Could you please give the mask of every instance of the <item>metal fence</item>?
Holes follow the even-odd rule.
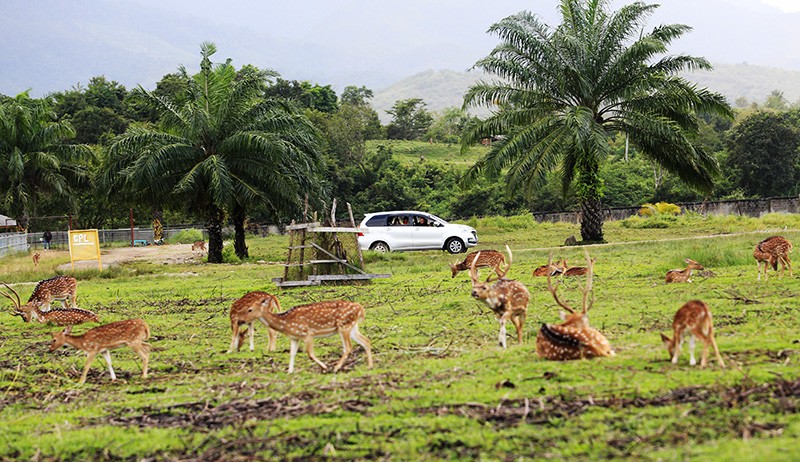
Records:
[[[13,234],[0,234],[0,257],[4,256],[11,253],[20,252],[25,252],[28,248],[28,244],[25,233],[17,233]]]
[[[113,243],[125,242],[130,244],[131,240],[131,228],[122,228],[120,229],[102,229],[98,230],[98,236],[101,246],[105,246]],[[68,231],[51,231],[52,236],[51,243],[51,247],[55,249],[68,249]],[[185,230],[194,229],[204,232],[202,225],[181,225],[163,229],[163,239],[168,240],[180,232]],[[154,238],[154,233],[152,228],[133,228],[133,239],[137,241],[145,241],[149,244],[153,244]],[[32,249],[38,249],[44,246],[43,232],[27,233],[27,244]]]

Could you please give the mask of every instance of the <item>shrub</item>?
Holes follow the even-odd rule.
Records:
[[[674,216],[680,214],[681,210],[679,206],[670,203],[664,202],[659,202],[655,204],[648,204],[650,203],[643,204],[638,214],[645,217],[649,217],[659,215],[669,215]]]
[[[170,243],[192,243],[198,241],[205,240],[202,230],[198,229],[184,229],[173,235],[166,240]]]

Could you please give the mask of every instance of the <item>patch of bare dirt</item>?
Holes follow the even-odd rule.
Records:
[[[141,247],[125,247],[106,249],[101,250],[101,261],[104,268],[129,262],[140,261],[167,264],[183,264],[200,263],[206,258],[206,252],[192,251],[192,244],[171,244],[157,246],[153,245]],[[97,261],[80,261],[75,263],[75,269],[91,269],[97,267]],[[66,271],[72,268],[71,263],[58,266],[58,270]]]

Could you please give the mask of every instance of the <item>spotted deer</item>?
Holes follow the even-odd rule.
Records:
[[[538,267],[534,270],[532,275],[536,277],[556,276],[563,273],[567,267],[567,260],[561,260],[560,262],[554,263],[550,263]]]
[[[70,308],[54,309],[47,311],[41,311],[37,305],[29,303],[25,305],[21,305],[21,300],[17,292],[6,283],[1,283],[14,294],[12,295],[6,292],[0,291],[0,294],[11,300],[14,305],[13,315],[20,316],[26,322],[30,322],[32,319],[45,324],[52,324],[62,327],[66,327],[67,333],[71,332],[72,326],[88,322],[99,322],[98,316],[92,311],[76,308]]]
[[[536,351],[539,356],[546,359],[559,361],[614,356],[615,354],[606,337],[599,331],[589,326],[588,312],[594,302],[593,287],[593,260],[586,254],[587,263],[586,284],[582,289],[583,297],[581,311],[576,310],[560,299],[557,292],[557,285],[553,286],[552,277],[548,275],[548,289],[558,305],[567,312],[561,312],[562,323],[549,325],[543,323],[537,336],[536,343]]]
[[[369,368],[373,366],[371,343],[368,338],[359,332],[358,325],[365,319],[365,312],[363,306],[357,303],[341,300],[320,302],[297,306],[281,313],[273,313],[268,310],[261,311],[261,318],[271,328],[287,336],[290,340],[290,352],[289,373],[293,373],[295,359],[300,341],[304,342],[308,357],[321,366],[323,370],[327,370],[328,366],[322,362],[314,355],[313,342],[314,338],[331,336],[338,333],[342,339],[343,347],[343,355],[334,367],[332,372],[338,372],[344,364],[352,350],[352,339],[365,348]]]
[[[499,345],[507,349],[506,337],[507,333],[506,328],[507,321],[511,320],[516,330],[519,345],[523,340],[523,328],[527,313],[527,309],[530,297],[529,292],[525,285],[518,281],[505,278],[511,265],[513,256],[510,247],[506,244],[506,249],[508,253],[508,259],[505,269],[496,268],[497,278],[493,282],[491,273],[485,282],[480,283],[474,261],[470,268],[470,275],[472,282],[472,289],[471,294],[473,298],[484,301],[494,313],[498,319],[500,325],[499,336]]]
[[[716,357],[720,366],[724,368],[725,366],[714,337],[711,311],[705,302],[698,300],[693,300],[684,304],[677,312],[673,321],[673,339],[661,334],[661,338],[667,349],[673,364],[677,364],[683,342],[686,336],[689,336],[690,366],[697,365],[694,353],[696,338],[703,342],[703,349],[700,367],[704,368],[707,363],[709,345],[713,346]]]
[[[469,269],[474,261],[476,268],[487,267],[491,268],[496,272],[499,267],[505,263],[505,256],[500,252],[493,250],[484,250],[479,252],[472,252],[467,255],[463,261],[450,264],[453,279],[461,271],[469,270]]]
[[[683,261],[688,265],[685,269],[677,269],[669,270],[666,274],[665,281],[666,283],[685,282],[690,283],[692,282],[691,277],[694,270],[703,270],[704,268],[701,264],[688,258]]]
[[[277,297],[268,293],[259,291],[254,291],[246,294],[233,303],[230,310],[230,315],[231,325],[233,333],[230,347],[227,353],[231,353],[239,350],[246,334],[249,333],[250,343],[250,351],[254,351],[254,333],[253,324],[257,319],[267,326],[269,337],[268,351],[275,351],[277,335],[276,331],[269,327],[263,317],[264,311],[273,312],[281,310],[279,301]]]
[[[34,266],[38,266],[40,260],[41,254],[37,252],[32,255],[32,260],[34,264]]]
[[[573,267],[568,267],[566,260],[563,260],[564,271],[562,272],[564,277],[582,276],[587,275],[589,271],[588,267],[577,266]],[[591,258],[591,264],[593,264],[595,260]]]
[[[69,303],[69,308],[76,308],[76,301],[77,283],[76,279],[70,276],[60,275],[38,282],[37,284],[23,309],[29,312],[35,306],[44,311],[50,310],[50,306],[53,301],[60,301],[63,308],[67,308],[67,300]]]
[[[781,276],[788,266],[790,278],[792,275],[791,261],[788,254],[793,251],[793,246],[790,241],[780,236],[772,236],[763,240],[757,244],[754,250],[754,257],[757,261],[758,269],[758,278],[760,281],[761,271],[761,264],[764,263],[764,274],[766,279],[769,265],[773,267],[777,272],[778,263],[781,263]]]
[[[204,252],[206,251],[206,248],[205,241],[197,241],[192,244],[192,249],[193,253],[196,250]]]
[[[112,382],[117,379],[112,364],[109,350],[127,345],[131,347],[142,360],[143,379],[147,377],[150,346],[146,341],[150,335],[149,326],[141,319],[130,319],[99,326],[89,330],[81,335],[70,335],[67,331],[55,332],[50,347],[51,353],[66,344],[70,345],[87,353],[87,361],[80,379],[79,384],[84,384],[91,364],[98,353],[102,354],[108,366]]]

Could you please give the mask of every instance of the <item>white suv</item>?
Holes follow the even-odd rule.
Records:
[[[465,252],[467,248],[476,246],[478,242],[476,230],[468,226],[456,224],[451,224],[434,215],[416,211],[392,211],[366,214],[359,226],[358,242],[361,249],[382,252],[408,250],[446,250],[452,254]]]

